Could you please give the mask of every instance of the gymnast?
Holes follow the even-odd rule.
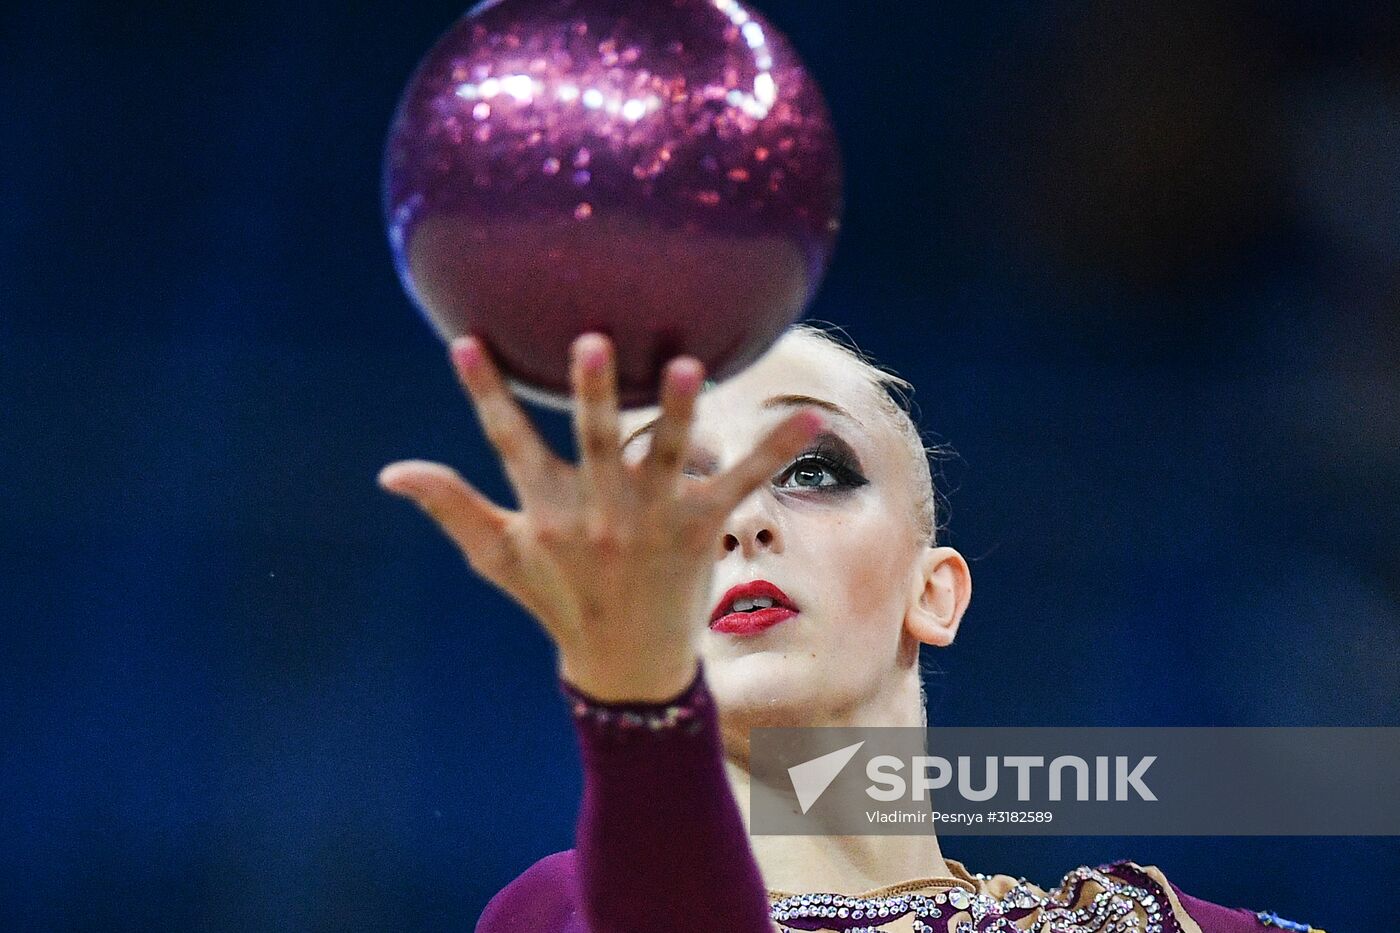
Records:
[[[497,506],[446,464],[412,460],[389,464],[379,475],[381,487],[416,502],[458,547],[473,570],[517,601],[542,626],[556,647],[559,689],[580,741],[584,786],[574,848],[542,857],[489,901],[477,933],[763,933],[816,930],[963,933],[978,931],[1217,933],[1310,928],[1267,913],[1210,904],[1180,891],[1157,867],[1128,861],[1075,868],[1048,890],[1011,875],[974,873],[945,854],[936,835],[779,836],[749,835],[749,730],[762,726],[925,726],[920,653],[952,644],[973,593],[967,561],[938,540],[940,518],[926,445],[905,404],[910,385],[823,327],[792,325],[763,357],[737,375],[713,385],[696,359],[677,356],[665,368],[657,407],[619,412],[613,346],[601,333],[582,334],[571,346],[577,464],[559,458],[536,432],[482,342],[468,335],[452,342],[451,361],[518,498],[518,511]]]

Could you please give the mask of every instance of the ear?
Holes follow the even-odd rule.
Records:
[[[904,622],[905,628],[917,642],[943,647],[952,643],[971,597],[971,575],[967,563],[959,552],[949,547],[929,547],[924,549],[911,575],[910,598]]]

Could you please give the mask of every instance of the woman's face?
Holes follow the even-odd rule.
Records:
[[[707,476],[735,465],[774,426],[802,403],[821,406],[827,427],[797,458],[735,508],[715,542],[711,608],[734,586],[761,580],[774,584],[795,604],[798,613],[753,635],[705,630],[700,648],[711,690],[725,711],[777,722],[846,721],[887,702],[896,672],[916,669],[918,640],[932,641],[922,615],[909,626],[911,612],[947,612],[952,618],[944,643],[951,640],[966,597],[929,591],[926,577],[950,578],[943,558],[953,557],[953,574],[967,572],[963,560],[948,548],[932,549],[918,538],[914,465],[908,447],[894,425],[876,407],[874,392],[881,392],[853,362],[816,339],[788,333],[758,362],[698,398],[686,471]],[[627,460],[640,459],[650,441],[645,426],[658,414],[655,408],[624,413],[622,427]]]

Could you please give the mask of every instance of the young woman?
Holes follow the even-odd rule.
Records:
[[[575,721],[586,778],[575,848],[543,858],[491,899],[477,931],[769,933],[774,930],[911,931],[1137,931],[1231,933],[1290,923],[1262,913],[1216,906],[1181,893],[1154,867],[1127,862],[1074,869],[1051,891],[1008,876],[974,874],[944,855],[936,836],[748,836],[748,733],[754,726],[922,725],[919,647],[951,644],[972,595],[969,567],[958,551],[937,544],[935,501],[926,452],[917,429],[889,391],[909,386],[814,327],[794,326],[759,361],[720,385],[707,386],[699,362],[677,357],[664,372],[659,408],[618,413],[611,345],[601,334],[584,334],[572,346],[578,464],[559,460],[536,433],[478,340],[455,340],[451,358],[521,503],[517,512],[494,505],[448,466],[416,460],[390,464],[379,475],[382,487],[417,502],[458,546],[473,569],[519,602],[542,625],[557,647],[559,683]]]

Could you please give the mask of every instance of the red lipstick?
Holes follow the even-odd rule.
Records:
[[[763,631],[797,614],[799,610],[781,589],[766,580],[758,580],[734,586],[721,597],[711,614],[710,627],[713,631],[736,635],[752,635]],[[772,600],[772,607],[735,611],[730,611],[737,600]]]

